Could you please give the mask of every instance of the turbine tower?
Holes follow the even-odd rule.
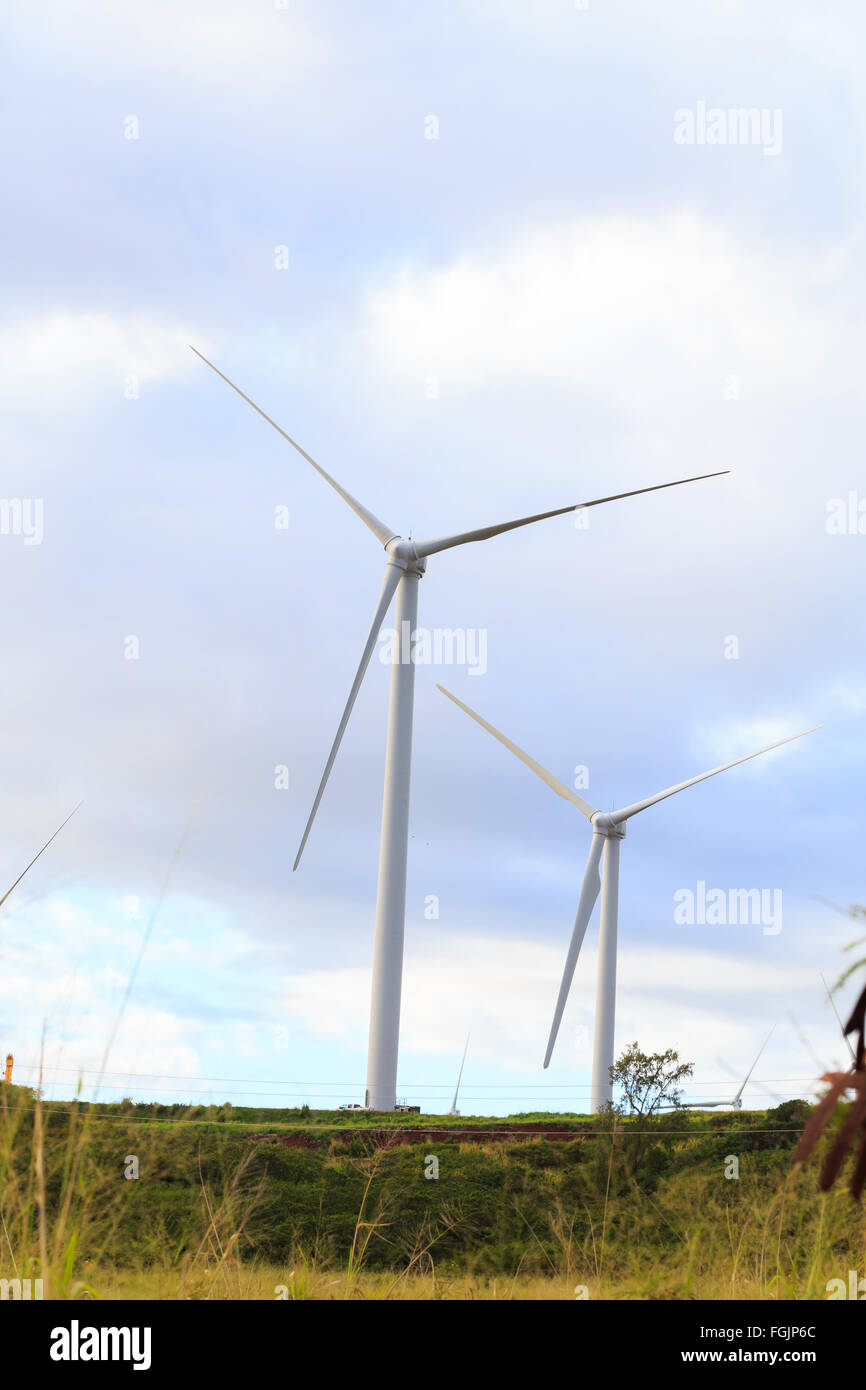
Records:
[[[379,863],[368,1062],[366,1106],[374,1110],[394,1110],[396,1095],[408,842],[408,827],[415,668],[409,644],[416,628],[419,580],[425,572],[428,557],[450,548],[483,540],[546,519],[628,497],[722,475],[726,470],[620,493],[497,524],[426,541],[406,540],[371,512],[329,475],[302,447],[199,351],[191,349],[271,426],[322,476],[374,535],[386,553],[385,574],[377,606],[347,702],[334,739],[293,866],[297,869],[383,622],[396,593],[396,650],[398,654],[392,671]]]
[[[544,1061],[545,1069],[549,1065],[582,942],[597,898],[601,890],[601,919],[591,1099],[591,1112],[598,1113],[613,1098],[609,1069],[614,1063],[614,1029],[618,916],[620,847],[626,833],[626,822],[645,809],[708,778],[812,732],[821,725],[794,734],[668,788],[650,797],[609,813],[598,810],[539,764],[492,725],[439,684],[438,689],[507,748],[548,785],[558,795],[578,808],[590,822],[593,832],[572,937],[569,947]]]

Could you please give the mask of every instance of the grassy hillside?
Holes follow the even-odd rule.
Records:
[[[814,1168],[795,1171],[790,1158],[807,1109],[794,1101],[770,1111],[725,1115],[669,1114],[650,1122],[556,1115],[495,1119],[218,1109],[182,1111],[163,1106],[41,1104],[25,1088],[3,1087],[0,1096],[0,1275],[43,1273],[52,1296],[275,1297],[281,1287],[292,1297],[574,1297],[579,1285],[592,1297],[825,1297],[826,1280],[866,1266],[866,1221],[845,1193],[818,1196]]]

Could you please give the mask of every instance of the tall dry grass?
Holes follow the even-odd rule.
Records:
[[[44,1296],[54,1299],[106,1298],[185,1299],[562,1300],[585,1296],[597,1299],[823,1299],[829,1281],[855,1269],[866,1275],[866,1213],[843,1190],[818,1193],[815,1167],[794,1168],[787,1152],[773,1156],[776,1167],[745,1164],[740,1179],[727,1181],[718,1162],[682,1167],[668,1180],[641,1186],[614,1139],[598,1145],[584,1203],[562,1198],[560,1173],[538,1173],[538,1190],[549,1192],[550,1202],[527,1213],[516,1188],[513,1198],[525,1237],[506,1274],[489,1274],[483,1245],[446,1260],[439,1249],[464,1222],[459,1200],[396,1230],[394,1189],[384,1180],[387,1149],[374,1147],[360,1156],[327,1157],[322,1166],[351,1165],[363,1183],[346,1257],[336,1260],[322,1227],[311,1240],[288,1239],[282,1260],[261,1258],[252,1233],[267,1177],[249,1172],[253,1151],[221,1169],[212,1162],[219,1135],[196,1136],[191,1127],[142,1125],[137,1147],[149,1145],[150,1182],[171,1182],[160,1170],[160,1156],[185,1140],[199,1167],[190,1177],[182,1234],[156,1219],[130,1227],[129,1185],[122,1180],[121,1165],[130,1140],[121,1124],[108,1147],[95,1117],[77,1109],[60,1116],[17,1088],[0,1088],[0,1277],[42,1279]],[[485,1146],[490,1165],[514,1163],[506,1145]]]

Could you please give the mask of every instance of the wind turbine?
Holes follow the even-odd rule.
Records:
[[[471,1033],[468,1033],[463,1055],[459,1071],[454,1095],[451,1107],[448,1113],[451,1115],[456,1116],[460,1114],[457,1108],[458,1095],[470,1039]]]
[[[293,866],[297,869],[383,622],[396,593],[395,625],[398,657],[392,670],[378,880],[366,1102],[371,1110],[393,1110],[395,1104],[401,992],[408,839],[408,824],[415,668],[410,642],[417,625],[418,585],[430,556],[460,545],[480,541],[549,518],[628,497],[717,476],[728,470],[616,494],[489,526],[424,541],[407,540],[371,512],[337,482],[304,449],[195,347],[193,351],[270,425],[322,476],[374,535],[387,554],[384,581],[362,655]]]
[[[558,795],[578,808],[590,822],[593,833],[572,936],[569,947],[544,1061],[545,1069],[549,1065],[580,949],[595,902],[601,889],[601,920],[591,1100],[591,1112],[599,1112],[613,1098],[609,1070],[614,1061],[614,1026],[618,913],[620,844],[626,833],[625,824],[632,817],[651,806],[708,778],[796,739],[823,726],[819,725],[782,739],[668,788],[652,796],[609,813],[598,810],[539,764],[492,725],[439,684],[438,689],[514,754]],[[598,866],[604,856],[601,876]]]
[[[731,1108],[737,1110],[742,1108],[742,1094],[751,1076],[777,1025],[774,1023],[741,1085],[738,1091],[732,1100],[722,1100],[711,1102],[689,1102],[683,1103],[678,1106],[659,1106],[658,1110],[671,1110],[687,1108],[694,1108],[702,1110],[712,1108]]]

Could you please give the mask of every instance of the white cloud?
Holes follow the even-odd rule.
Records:
[[[86,394],[112,392],[120,397],[128,378],[135,377],[139,384],[190,372],[197,360],[189,350],[189,341],[202,341],[202,335],[177,324],[168,324],[143,315],[119,316],[106,313],[59,312],[7,320],[0,334],[0,395],[12,403],[39,403],[75,400]]]
[[[263,80],[282,78],[324,53],[324,39],[301,21],[294,3],[252,5],[243,0],[153,0],[142,6],[134,0],[66,0],[55,4],[50,2],[39,11],[39,51],[43,62],[50,56],[68,66],[70,53],[85,51],[91,65],[101,62],[128,76],[167,73],[182,75],[185,89],[203,86],[218,87],[231,75],[247,75],[258,86]]]
[[[155,1077],[149,1088],[154,1091],[162,1079],[178,1078],[178,1087],[201,1074],[201,1058],[191,1036],[205,1038],[204,1028],[163,1009],[129,1006],[107,1059],[105,1054],[106,1040],[110,1037],[114,1020],[108,1010],[101,1009],[79,1014],[69,1028],[48,1030],[40,1068],[49,1095],[67,1096],[83,1077],[85,1094],[93,1099],[93,1090],[105,1067],[105,1078],[99,1090],[99,1099],[111,1101],[132,1090],[139,1094],[148,1092],[148,1083],[138,1079],[148,1075]],[[14,1077],[23,1085],[35,1085],[40,1073],[39,1035],[29,1035],[21,1029],[16,1036]]]
[[[44,1031],[45,1075],[71,1086],[79,1070],[91,1073],[104,1065],[106,1044],[117,1026],[118,1010],[148,922],[147,914],[137,923],[125,920],[116,903],[101,911],[77,905],[61,894],[53,894],[3,919],[0,941],[0,1012],[4,1019],[4,1045],[14,1052],[23,1083],[33,1081]],[[192,1077],[200,1075],[199,1041],[208,1035],[208,1025],[196,1016],[165,1007],[160,999],[152,1003],[153,985],[141,985],[126,1006],[106,1065],[110,1072]],[[247,940],[238,932],[224,932],[208,918],[210,950],[205,958],[174,935],[168,922],[160,925],[148,947],[145,964],[151,979],[156,969],[173,981],[189,979],[192,964],[202,990],[213,991],[213,979],[235,963]]]
[[[767,748],[772,744],[807,729],[813,729],[818,720],[806,718],[801,714],[775,719],[742,720],[737,718],[720,721],[699,731],[696,739],[705,752],[704,756],[715,759],[720,765],[760,748]],[[792,746],[785,745],[766,753],[743,766],[743,774],[759,777],[766,775],[770,762],[790,755],[800,740],[796,738]],[[820,737],[821,729],[805,736],[810,741]]]
[[[589,1080],[598,940],[594,927],[580,958],[551,1073],[543,1073],[540,1066],[570,926],[565,920],[554,943],[494,936],[475,929],[464,933],[410,934],[405,965],[401,1044],[404,1074],[420,1066],[441,1090],[469,1028],[475,1077],[514,1075],[522,1101],[578,1102]],[[636,1037],[649,1050],[673,1046],[698,1065],[705,1098],[725,1088],[718,1057],[744,1073],[766,1031],[768,1000],[799,1000],[818,1046],[830,1057],[839,1042],[831,1019],[813,1022],[819,1002],[814,968],[787,952],[750,953],[747,970],[736,940],[702,949],[690,936],[678,950],[625,940],[618,965],[618,1046]],[[35,1081],[42,1029],[46,1025],[45,1074],[58,1094],[67,1094],[83,1069],[92,1088],[114,1025],[125,977],[108,959],[101,926],[61,903],[45,914],[38,936],[5,941],[0,979],[0,1005],[7,1020],[5,1044],[15,1052],[20,1081]],[[258,994],[250,1020],[228,1020],[219,1028],[229,1070],[218,1067],[219,1076],[237,1075],[242,1057],[245,1076],[268,1075],[273,1062],[273,1026],[295,1020],[308,1060],[333,1054],[332,1041],[362,1068],[368,1027],[370,973],[367,968],[335,968],[296,973],[284,982],[284,991]],[[130,1001],[109,1057],[104,1099],[126,1091],[145,1096],[158,1089],[166,1097],[225,1098],[226,1083],[201,1081],[204,1055],[213,1048],[212,1023],[145,998]],[[764,1076],[808,1078],[813,1064],[788,1039]],[[212,982],[206,970],[201,978],[206,990]]]
[[[840,679],[829,686],[821,693],[828,703],[848,714],[858,715],[866,713],[866,681],[846,680]]]
[[[441,935],[433,946],[408,950],[404,969],[401,1050],[417,1055],[453,1057],[456,1043],[471,1026],[473,1056],[525,1075],[539,1070],[567,946],[568,926],[563,924],[562,941],[554,945],[484,936]],[[766,1000],[812,987],[815,972],[807,966],[769,956],[764,962],[750,958],[747,971],[740,955],[684,947],[679,949],[628,947],[621,950],[618,965],[618,1042],[635,1032],[645,1046],[679,1046],[684,1056],[707,1052],[706,1039],[736,1055],[750,1047],[749,1017],[759,1026],[766,1016]],[[370,971],[363,969],[329,969],[292,976],[286,983],[283,1009],[316,1036],[338,1038],[356,1049],[365,1047],[369,1017]],[[589,1064],[598,950],[593,940],[582,952],[562,1030],[557,1062],[562,1068]],[[584,1058],[574,1057],[573,1031],[582,1024],[586,1046]],[[728,1006],[732,998],[745,1002],[735,1015]]]
[[[390,282],[370,290],[366,304],[367,330],[381,368],[396,376],[438,375],[451,394],[538,380],[593,397],[598,402],[633,408],[690,388],[710,387],[718,399],[728,376],[736,376],[743,396],[780,389],[862,393],[863,330],[821,300],[845,268],[831,253],[822,264],[777,249],[754,250],[722,226],[690,211],[653,217],[589,217],[534,231],[488,255],[468,254],[439,269],[405,266]]]

